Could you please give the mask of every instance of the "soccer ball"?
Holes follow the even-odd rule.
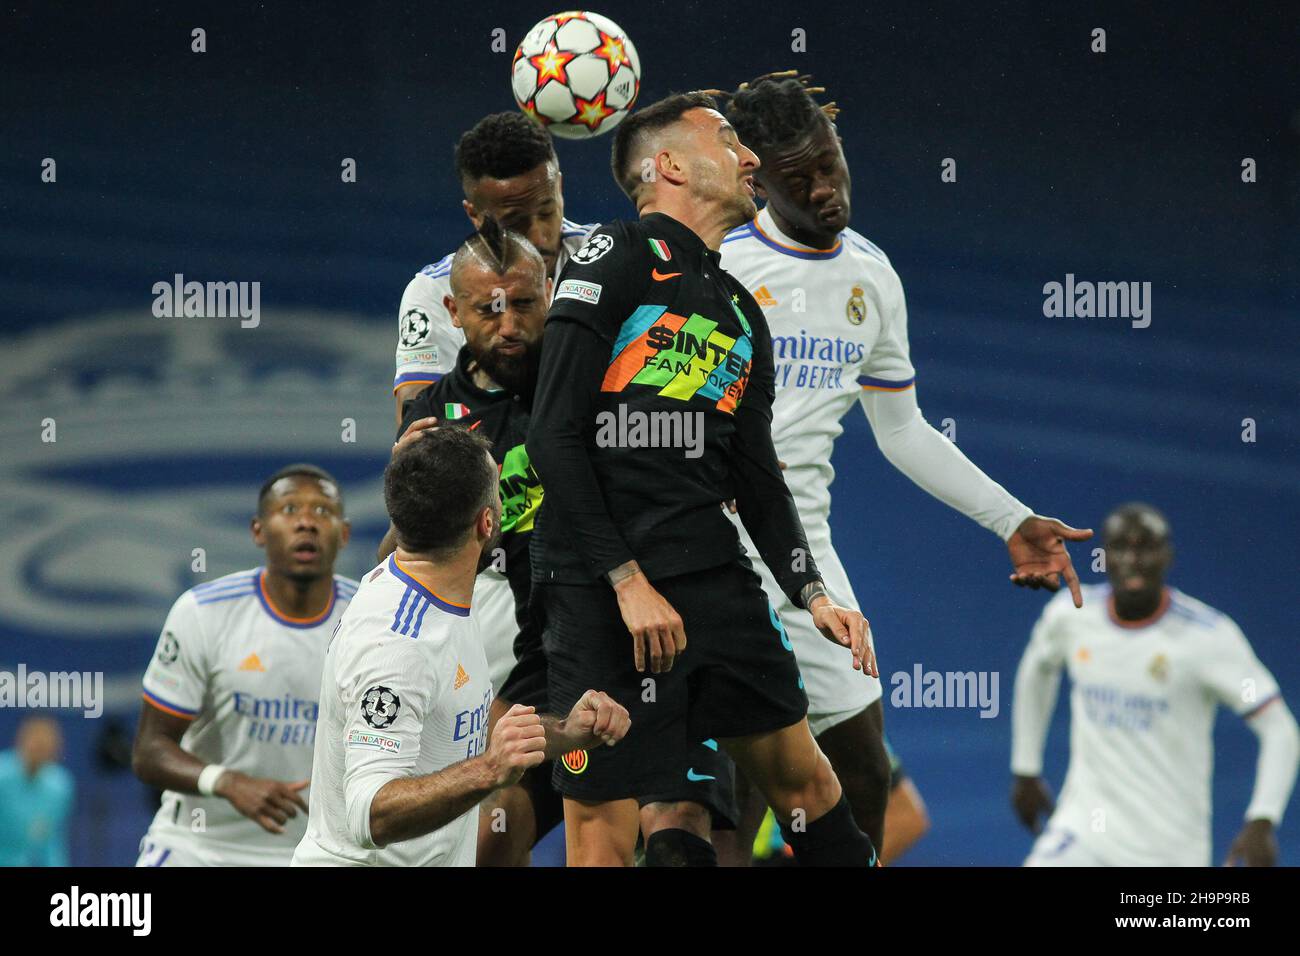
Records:
[[[625,117],[636,101],[640,84],[640,61],[634,45],[619,26],[601,14],[573,11],[546,17],[530,30],[517,48],[512,63],[512,92],[521,110],[560,137],[575,139],[590,138],[610,131]]]

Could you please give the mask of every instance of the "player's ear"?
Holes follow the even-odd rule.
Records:
[[[481,224],[481,216],[477,211],[473,203],[465,198],[462,202],[462,207],[466,215],[477,230]]]
[[[454,327],[459,328],[463,328],[458,316],[455,297],[451,295],[445,295],[443,301],[444,306],[448,312]]]
[[[476,533],[480,539],[487,540],[491,538],[494,531],[496,519],[492,507],[485,507],[481,512],[476,523]]]
[[[350,540],[351,525],[349,519],[342,519],[340,530],[340,542],[339,549],[346,547]]]
[[[545,279],[545,298],[547,302],[551,302],[553,295],[553,291],[554,281],[552,277],[548,276]]]
[[[250,522],[250,530],[255,544],[260,548],[265,548],[265,530],[260,515],[255,515]]]
[[[683,185],[685,181],[684,171],[677,159],[676,153],[669,149],[662,149],[655,155],[655,167],[657,175],[676,185]]]

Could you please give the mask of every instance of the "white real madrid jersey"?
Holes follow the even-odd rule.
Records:
[[[1220,703],[1245,718],[1266,705],[1280,694],[1273,676],[1258,660],[1240,629],[1229,617],[1175,589],[1168,588],[1156,613],[1144,622],[1124,622],[1115,617],[1108,585],[1085,586],[1083,609],[1074,608],[1069,593],[1063,590],[1048,603],[1035,627],[1021,666],[1054,671],[1066,666],[1071,680],[1070,760],[1065,782],[1049,827],[1067,832],[1104,864],[1122,866],[1208,866],[1211,862],[1211,795],[1214,717]],[[1015,754],[1012,768],[1021,773],[1037,760],[1037,755]]]
[[[468,607],[446,602],[406,572],[394,555],[366,575],[328,650],[322,680],[322,700],[307,831],[295,855],[293,865],[468,866],[475,865],[478,806],[433,833],[379,848],[370,840],[370,805],[376,793],[391,780],[427,775],[482,753],[486,748],[488,710],[493,696],[482,646]]]
[[[262,567],[229,575],[187,590],[172,606],[143,682],[145,701],[160,710],[192,721],[179,746],[206,763],[217,763],[251,776],[293,782],[310,779],[316,732],[320,677],[328,639],[356,591],[357,583],[336,575],[331,603],[317,618],[289,618],[274,607],[264,586]],[[304,814],[289,820],[282,834],[272,834],[239,813],[224,799],[166,791],[148,837],[161,848],[179,844],[189,855],[211,865],[287,865],[307,825]]]
[[[444,298],[451,295],[450,280],[453,253],[425,267],[408,282],[399,307],[399,335],[396,353],[396,371],[393,389],[409,384],[431,384],[454,368],[457,355],[465,340],[463,331],[452,324],[451,317],[444,305]],[[588,233],[596,228],[596,224],[583,225],[564,219],[562,225],[561,238],[555,273],[559,275],[570,256],[582,246]]]
[[[747,287],[763,311],[770,327],[776,375],[772,432],[778,458],[787,464],[786,479],[811,540],[828,521],[833,470],[830,461],[834,440],[842,433],[841,419],[865,389],[902,390],[914,385],[915,373],[909,357],[906,306],[901,282],[883,252],[853,230],[845,230],[831,249],[817,250],[802,245],[780,232],[766,206],[755,219],[725,236],[721,248],[721,265]]]

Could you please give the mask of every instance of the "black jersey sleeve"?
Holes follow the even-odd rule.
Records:
[[[769,329],[761,311],[747,291],[738,283],[733,283],[740,297],[740,304],[751,325],[753,346],[750,375],[745,392],[735,411],[736,438],[731,466],[739,517],[783,591],[797,607],[804,607],[799,593],[806,584],[820,579],[820,573],[811,554],[801,520],[781,470],[771,436],[772,407],[775,396],[775,372]]]
[[[564,318],[581,324],[604,339],[608,348],[616,341],[623,323],[639,304],[640,293],[650,281],[650,251],[639,224],[615,220],[595,230],[580,249],[569,259],[557,282],[547,320]]]
[[[568,539],[596,579],[635,557],[611,518],[589,456],[586,439],[589,429],[594,427],[596,396],[608,364],[610,345],[594,328],[602,319],[576,320],[552,310],[547,326],[526,446],[531,462],[546,489],[547,521],[564,527]]]

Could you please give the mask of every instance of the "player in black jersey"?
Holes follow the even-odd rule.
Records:
[[[434,424],[453,422],[475,430],[488,440],[501,471],[502,538],[492,563],[507,577],[514,596],[518,631],[514,641],[515,665],[497,691],[489,723],[516,703],[547,709],[547,675],[537,615],[530,612],[528,542],[543,491],[524,444],[530,415],[550,285],[542,258],[524,236],[502,229],[488,216],[479,231],[461,246],[452,259],[448,310],[454,324],[464,331],[466,341],[451,372],[404,403],[399,446]],[[562,819],[561,798],[551,784],[551,763],[531,769],[517,785],[498,791],[482,805],[478,847],[478,865],[527,865],[532,846]],[[729,762],[697,742],[678,754],[681,782],[665,784],[643,801],[664,804],[648,811],[643,822],[647,835],[686,820],[691,829],[707,840],[713,819],[725,826],[735,825]],[[692,765],[710,780],[692,783],[685,778]]]
[[[562,271],[553,299],[527,449],[547,489],[531,545],[535,599],[543,609],[551,707],[561,707],[593,678],[632,713],[632,730],[618,748],[592,751],[579,767],[557,765],[554,778],[564,797],[570,863],[613,866],[630,862],[637,830],[636,795],[671,771],[656,741],[683,735],[717,738],[766,797],[800,864],[873,865],[876,850],[854,821],[838,780],[808,731],[805,694],[790,643],[718,503],[734,498],[745,526],[795,606],[809,610],[822,634],[852,648],[854,669],[877,674],[869,634],[862,614],[835,606],[826,595],[773,449],[770,429],[774,376],[770,337],[762,313],[748,292],[717,266],[721,236],[754,216],[752,174],[759,164],[704,93],[677,95],[630,116],[616,131],[612,163],[616,180],[637,205],[640,221],[618,221],[597,229]],[[685,834],[667,834],[687,850],[705,852]]]

